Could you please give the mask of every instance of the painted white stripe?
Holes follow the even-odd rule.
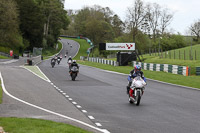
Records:
[[[61,93],[64,91],[60,90]]]
[[[42,77],[38,75],[29,69],[24,67],[25,66],[19,66],[27,70],[33,74],[48,82],[50,82],[50,79],[49,81],[46,79],[45,79]],[[54,84],[52,83],[51,83],[52,85]]]
[[[70,101],[74,99],[71,98],[68,98]]]
[[[77,108],[83,108],[79,105],[77,105]]]
[[[51,114],[53,114],[61,117],[64,118],[68,119],[81,124],[91,128],[99,131],[104,133],[108,133],[103,129],[101,129],[93,126],[81,121],[67,116],[54,112],[38,106],[27,102],[20,99],[12,95],[6,90],[3,79],[1,72],[0,73],[1,82],[3,90],[5,93],[7,95],[16,100],[28,105],[38,109],[42,110]]]
[[[98,126],[103,126],[99,123],[94,123]]]
[[[89,118],[93,120],[94,119],[96,119],[92,116],[88,116]]]
[[[72,102],[74,104],[78,104],[76,102]]]
[[[63,95],[66,95],[66,93],[63,93]]]
[[[82,110],[83,113],[87,113],[87,111],[86,110]]]
[[[68,98],[69,96],[68,95],[64,96]]]
[[[36,66],[38,69],[43,75],[47,80],[49,82],[51,82],[46,75],[42,72],[38,66]]]

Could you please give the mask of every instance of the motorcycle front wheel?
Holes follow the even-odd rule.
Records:
[[[136,106],[139,106],[141,98],[140,91],[137,91],[135,101]]]

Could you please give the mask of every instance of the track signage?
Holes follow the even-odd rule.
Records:
[[[106,50],[127,50],[128,51],[135,50],[135,43],[106,43]]]

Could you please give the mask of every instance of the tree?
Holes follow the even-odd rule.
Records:
[[[161,23],[160,21],[161,34],[164,35],[164,33],[168,25],[169,25],[173,18],[173,14],[171,13],[169,13],[169,9],[167,8],[163,9],[161,12],[161,18],[160,19]]]
[[[197,43],[200,37],[200,18],[199,20],[193,23],[189,28],[190,31],[192,35],[196,36]]]
[[[158,28],[159,24],[159,20],[161,12],[161,8],[158,4],[154,3],[152,6],[152,4],[148,4],[147,7],[147,16],[150,28],[151,28],[153,36],[154,41],[155,41],[156,35],[157,34],[159,34],[160,30]]]
[[[34,47],[42,47],[43,35],[43,29],[44,17],[41,10],[33,0],[16,0],[17,4],[18,4],[18,8],[20,15],[19,17],[20,21],[20,30],[24,39],[28,41],[30,44],[29,49],[31,49]]]
[[[121,36],[124,30],[125,25],[124,24],[120,19],[118,16],[118,15],[115,14],[112,18],[112,24],[111,22],[115,35],[115,37],[117,37]]]
[[[141,28],[142,23],[146,16],[144,6],[144,4],[142,0],[135,0],[135,1],[132,7],[129,7],[127,11],[127,20],[126,20],[128,24],[128,28],[129,26],[132,32],[133,30],[133,41],[137,40],[136,39],[136,35],[138,34],[139,28],[140,26]]]
[[[21,36],[19,30],[19,26],[18,13],[17,9],[16,4],[13,0],[1,0],[0,3],[0,46],[14,48],[23,47],[22,37]]]

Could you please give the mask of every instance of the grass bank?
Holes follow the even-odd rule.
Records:
[[[3,127],[5,132],[12,133],[89,133],[89,132],[80,128],[77,128],[77,127],[62,123],[53,122],[53,121],[39,119],[25,118],[16,118],[13,117],[9,118],[0,118],[0,126],[2,126]]]
[[[62,49],[62,45],[59,41],[58,43],[58,47],[57,50],[54,48],[48,48],[43,50],[42,55],[44,60],[47,59],[56,54]]]
[[[12,59],[10,57],[2,56],[0,54],[0,59]]]
[[[200,77],[200,76],[188,76],[188,77],[180,75],[163,72],[152,71],[144,70],[143,70],[145,77],[152,79],[161,81],[175,84],[180,85],[191,87],[198,88],[200,88],[200,83],[199,85]],[[85,61],[78,61],[79,64],[87,65],[90,66],[106,70],[108,70],[123,73],[128,75],[129,73],[133,68],[134,67],[128,66],[118,66],[116,67],[109,65],[102,64],[93,62]],[[126,80],[128,79],[123,79]]]
[[[80,58],[80,56],[87,56],[87,50],[90,46],[85,39],[79,39],[71,38],[61,37],[62,39],[66,39],[73,40],[79,43],[80,44],[80,48],[78,53],[74,58],[75,60],[79,60]]]

